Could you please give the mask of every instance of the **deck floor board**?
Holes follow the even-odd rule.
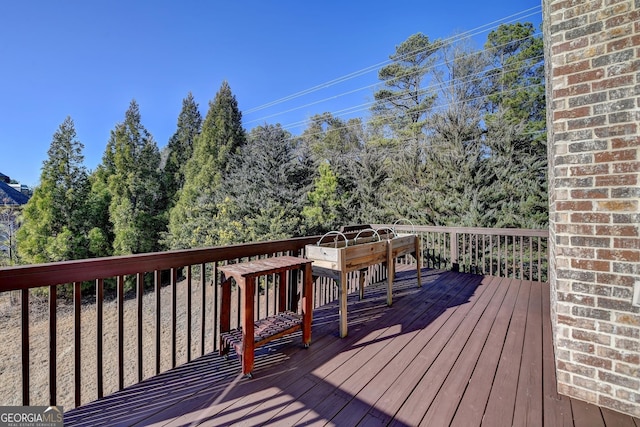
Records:
[[[301,348],[299,333],[273,341],[256,351],[255,379],[242,378],[237,356],[226,360],[216,354],[209,354],[99,400],[65,413],[65,425],[151,425],[164,426],[273,425],[277,426],[308,425],[412,426],[417,425],[490,426],[528,425],[555,426],[640,426],[639,420],[557,394],[549,312],[549,285],[519,280],[422,269],[422,288],[417,287],[415,272],[399,265],[395,283],[393,307],[386,306],[386,283],[373,284],[365,288],[365,298],[361,301],[355,293],[348,298],[349,335],[341,340],[338,335],[337,302],[315,309],[310,349]]]

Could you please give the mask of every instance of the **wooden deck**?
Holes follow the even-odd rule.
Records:
[[[640,426],[639,420],[556,394],[553,351],[550,326],[548,285],[517,280],[426,270],[422,271],[423,288],[417,289],[415,271],[399,271],[394,286],[394,305],[387,308],[385,283],[368,287],[363,302],[354,295],[349,298],[349,336],[339,339],[337,304],[320,307],[314,311],[311,348],[301,348],[299,333],[278,340],[256,350],[254,379],[241,378],[237,357],[226,360],[213,353],[103,399],[70,411],[65,416],[65,426],[84,425],[247,425],[424,426],[504,426],[519,425],[542,426]]]

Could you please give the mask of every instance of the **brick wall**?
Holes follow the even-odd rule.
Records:
[[[550,179],[550,241],[552,312],[559,392],[573,397],[640,417],[640,307],[632,305],[634,288],[640,287],[640,184],[640,0],[543,0],[548,104]]]

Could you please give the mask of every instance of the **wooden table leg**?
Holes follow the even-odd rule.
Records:
[[[393,293],[393,283],[395,276],[395,260],[393,257],[392,245],[388,243],[387,258],[387,305],[390,306],[392,305]]]
[[[242,334],[243,338],[242,345],[242,369],[244,375],[251,375],[254,365],[254,352],[255,348],[254,337],[254,303],[255,281],[255,277],[249,276],[243,279],[242,290],[242,306],[243,310],[242,323]]]
[[[311,342],[311,329],[313,309],[313,288],[312,267],[310,262],[305,265],[303,276],[303,292],[302,307],[303,315],[302,332],[303,346],[309,346]]]
[[[421,278],[422,258],[420,248],[420,240],[418,236],[416,236],[415,239],[415,255],[417,267],[417,279],[418,287],[422,287]]]
[[[223,280],[221,284],[221,289],[222,293],[221,298],[220,327],[220,334],[230,331],[230,318],[231,296],[231,277],[227,278],[223,277]],[[218,335],[218,341],[220,344],[220,354],[223,355],[227,354],[229,350],[227,344],[223,343]]]
[[[278,294],[279,300],[278,305],[279,303],[278,311],[281,312],[286,311],[287,309],[286,299],[287,283],[286,277],[287,275],[286,271],[279,273],[279,283]],[[295,311],[295,306],[291,309]]]
[[[364,287],[366,276],[367,269],[363,269],[359,270],[359,296],[360,300],[364,300]]]
[[[347,336],[347,275],[344,270],[340,272],[339,294],[339,302],[340,306],[339,310],[340,324],[340,337],[342,338]]]

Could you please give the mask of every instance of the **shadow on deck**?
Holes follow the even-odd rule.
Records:
[[[207,355],[100,400],[69,411],[65,416],[65,425],[271,425],[320,425],[475,426],[546,425],[580,426],[585,425],[640,426],[639,420],[559,395],[556,388],[549,308],[548,285],[511,279],[427,270],[422,270],[423,287],[417,289],[415,271],[398,271],[394,285],[394,305],[386,307],[386,290],[384,282],[367,288],[362,302],[353,294],[349,299],[349,335],[343,339],[338,338],[338,312],[336,303],[315,309],[310,349],[301,348],[299,333],[273,342],[256,350],[255,379],[242,378],[237,357],[226,360],[214,354]]]

